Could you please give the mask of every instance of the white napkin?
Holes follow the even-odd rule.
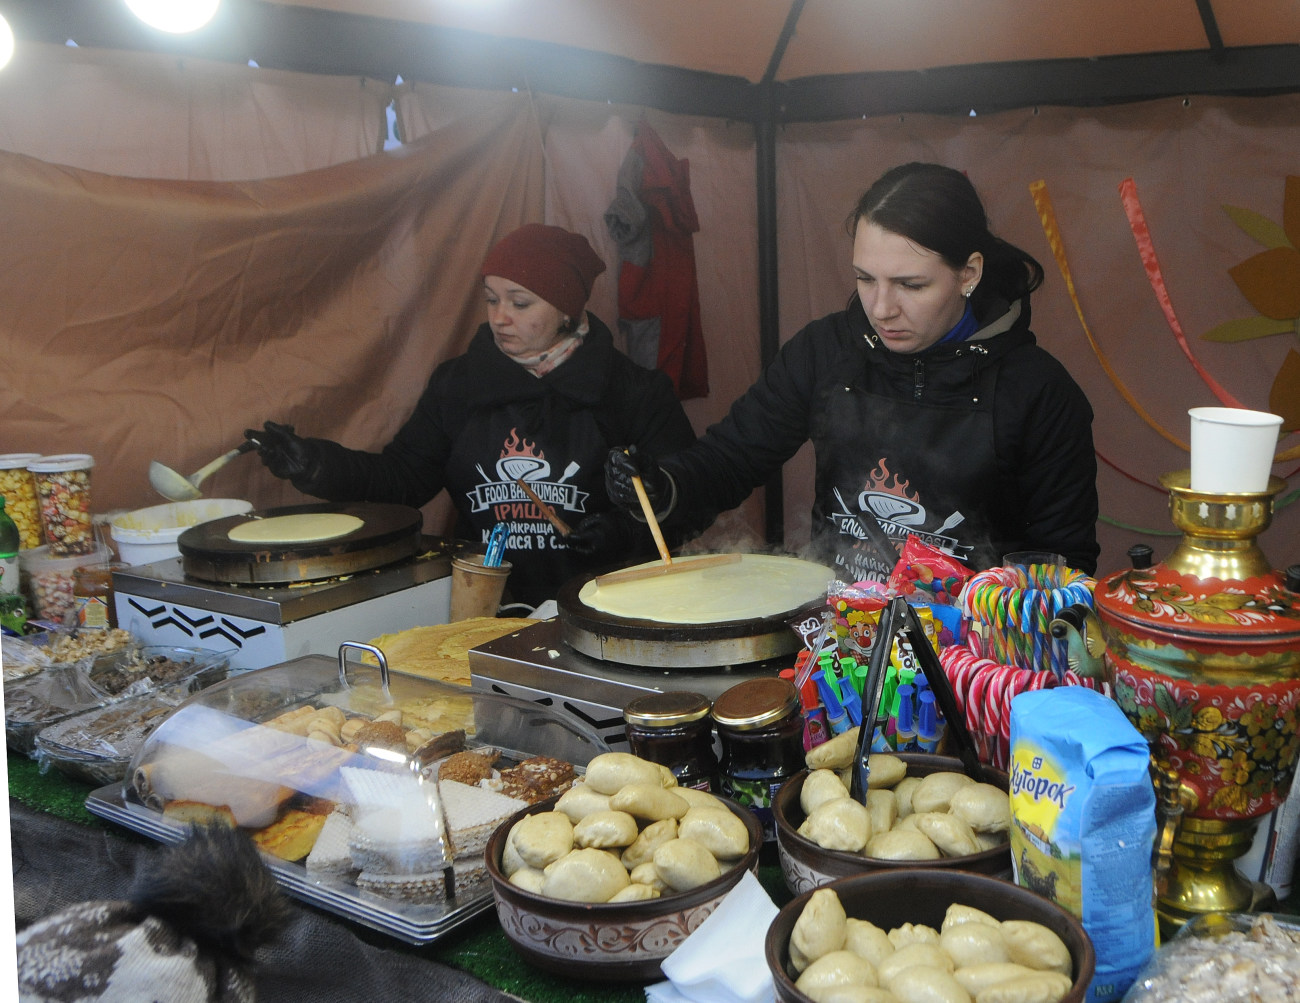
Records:
[[[769,1003],[775,999],[773,982],[765,960],[764,945],[767,930],[779,911],[753,873],[747,871],[714,911],[661,965],[668,980],[645,987],[647,1003]]]

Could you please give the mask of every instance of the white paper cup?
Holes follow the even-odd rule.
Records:
[[[1221,407],[1197,407],[1189,409],[1191,458],[1190,489],[1198,492],[1232,494],[1264,492],[1267,488],[1282,419],[1279,415],[1245,409]]]

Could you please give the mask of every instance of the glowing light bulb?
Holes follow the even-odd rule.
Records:
[[[0,14],[0,69],[7,65],[13,55],[15,42],[12,30],[7,21]]]
[[[185,33],[195,31],[209,23],[216,13],[220,0],[125,0],[127,6],[134,14],[151,27],[171,33]]]

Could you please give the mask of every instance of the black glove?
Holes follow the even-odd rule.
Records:
[[[292,426],[266,421],[263,430],[250,429],[245,431],[245,437],[257,443],[259,456],[264,464],[274,476],[295,482],[312,480],[319,466],[320,459],[316,447],[310,442],[296,435]]]
[[[634,514],[638,519],[642,517],[641,505],[633,483],[633,477],[640,477],[651,505],[658,518],[663,519],[671,510],[676,499],[672,481],[653,455],[632,445],[625,449],[615,448],[610,450],[605,466],[605,483],[607,495],[614,504]]]
[[[569,534],[564,540],[568,548],[579,554],[593,559],[593,563],[612,563],[625,559],[635,541],[636,531],[627,515],[618,511],[608,511],[587,516]]]

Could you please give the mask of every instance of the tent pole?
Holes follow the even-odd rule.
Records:
[[[776,129],[777,113],[774,81],[806,0],[793,0],[762,79],[757,86],[756,143],[756,164],[760,367],[766,369],[779,351],[779,308],[777,246],[776,170]],[[764,526],[765,540],[770,545],[778,545],[784,542],[784,500],[782,471],[777,470],[765,485]]]
[[[779,349],[779,317],[776,200],[776,162],[775,139],[776,128],[771,84],[760,84],[759,113],[755,127],[756,145],[757,228],[760,368],[765,369],[775,357]],[[780,545],[784,538],[784,504],[782,471],[778,469],[765,483],[764,528],[765,541],[770,545]]]

